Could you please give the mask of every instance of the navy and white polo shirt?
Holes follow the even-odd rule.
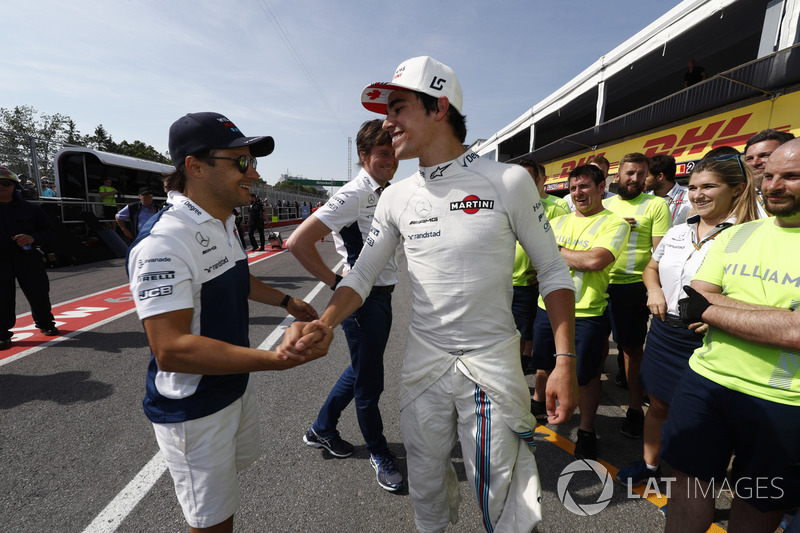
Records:
[[[131,290],[140,319],[182,309],[193,309],[191,332],[240,346],[249,346],[248,327],[249,320],[248,299],[250,283],[247,256],[236,233],[233,214],[224,224],[204,211],[187,197],[180,195],[170,195],[170,208],[161,211],[151,219],[129,250],[127,264]],[[248,383],[248,373],[214,376],[161,371],[152,352],[147,377],[146,394],[143,404],[146,415],[154,423],[172,423],[204,417],[220,410],[242,396]]]
[[[379,197],[377,191],[379,184],[362,168],[356,178],[346,184],[321,207],[312,214],[333,231],[337,246],[337,250],[351,267],[355,264],[364,244],[368,239]],[[396,285],[398,281],[397,273],[398,269],[394,253],[374,284],[378,286]]]

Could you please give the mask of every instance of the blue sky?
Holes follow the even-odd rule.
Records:
[[[378,117],[361,107],[359,93],[369,82],[389,80],[398,64],[411,57],[427,54],[453,67],[462,85],[468,130],[467,143],[492,135],[594,62],[680,2],[672,0],[551,1],[408,0],[401,2],[366,1],[242,0],[115,0],[107,1],[4,0],[2,8],[4,31],[0,68],[3,77],[0,107],[30,105],[43,114],[69,114],[84,135],[101,123],[116,141],[140,140],[166,152],[168,128],[173,121],[188,112],[217,111],[229,116],[246,135],[272,135],[277,145],[273,155],[259,160],[259,173],[272,184],[285,172],[311,179],[347,177],[347,137],[354,139],[361,122]],[[415,163],[402,162],[396,178],[405,177],[416,169]],[[353,153],[353,176],[358,171]]]

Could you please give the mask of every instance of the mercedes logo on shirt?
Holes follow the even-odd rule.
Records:
[[[208,247],[208,246],[210,242],[210,238],[204,235],[200,232],[196,232],[196,239],[199,244],[204,247]]]

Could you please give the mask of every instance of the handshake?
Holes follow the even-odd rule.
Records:
[[[278,357],[285,362],[300,364],[317,359],[327,354],[329,346],[333,338],[333,329],[316,319],[310,322],[294,322],[286,329],[283,341],[275,350]]]

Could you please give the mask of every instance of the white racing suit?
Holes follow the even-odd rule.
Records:
[[[414,503],[417,529],[424,532],[441,531],[457,518],[458,487],[450,456],[456,439],[460,440],[466,469],[476,494],[487,532],[529,532],[541,518],[541,491],[532,449],[535,420],[529,410],[529,392],[520,364],[518,335],[511,312],[512,274],[516,240],[520,242],[537,270],[542,296],[559,289],[574,290],[574,284],[558,249],[533,181],[523,168],[480,159],[469,151],[456,159],[430,168],[421,167],[418,173],[387,188],[379,201],[370,235],[355,266],[339,285],[352,287],[363,299],[401,241],[408,261],[412,290],[412,316],[401,378],[401,420],[408,461],[410,494]]]

